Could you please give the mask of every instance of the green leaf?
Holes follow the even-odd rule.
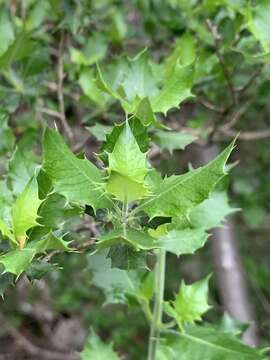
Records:
[[[168,78],[166,78],[164,84],[160,93],[156,96],[151,98],[151,102],[152,106],[154,112],[160,112],[166,114],[168,110],[174,107],[178,108],[180,103],[189,98],[193,97],[191,91],[192,83],[193,83],[194,65],[193,64],[185,66],[180,65],[177,61],[173,70]]]
[[[146,252],[138,251],[136,250],[132,247],[128,245],[124,245],[123,244],[119,245],[111,246],[109,250],[108,257],[110,257],[111,261],[111,266],[120,269],[126,270],[141,269],[145,269],[147,268],[146,261]]]
[[[97,244],[97,248],[100,250],[107,247],[118,244],[125,244],[130,246],[137,250],[146,250],[156,248],[157,246],[155,239],[142,231],[134,229],[127,229],[125,234],[123,229],[116,229],[104,234],[99,237]]]
[[[9,167],[8,180],[13,190],[14,194],[18,194],[22,192],[28,182],[33,175],[37,164],[36,158],[32,152],[28,151],[22,146],[18,145],[16,148],[9,162]]]
[[[17,244],[16,240],[12,231],[13,230],[9,228],[4,221],[0,219],[0,231],[3,236],[8,238],[9,239],[14,243]]]
[[[210,307],[207,300],[208,296],[208,288],[209,276],[205,278],[190,285],[186,285],[184,281],[182,281],[179,291],[175,296],[175,300],[171,301],[172,302],[166,304],[165,310],[169,316],[172,316],[176,321],[181,330],[185,324],[192,323],[202,320],[202,315],[210,309]]]
[[[268,0],[259,0],[255,6],[250,5],[248,15],[248,28],[253,34],[261,43],[265,51],[268,52],[270,51],[270,41],[269,37],[270,29],[270,4]]]
[[[69,242],[68,242],[64,240],[60,237],[55,236],[52,232],[50,232],[41,240],[34,243],[29,243],[29,248],[35,249],[36,253],[42,253],[47,251],[48,250],[56,250],[69,251],[73,250],[69,247]]]
[[[98,61],[102,59],[103,59],[106,54],[107,49],[107,45],[106,41],[104,37],[101,33],[95,32],[94,31],[93,35],[88,38],[84,47],[82,51],[74,48],[71,48],[70,52],[71,54],[71,61],[78,65],[82,65],[87,66],[94,64]]]
[[[106,304],[111,303],[126,303],[128,296],[132,296],[136,298],[138,291],[140,287],[141,283],[140,277],[137,271],[133,270],[128,271],[120,269],[115,268],[111,268],[111,259],[107,255],[107,250],[98,253],[94,255],[88,256],[88,267],[91,271],[93,275],[92,279],[92,283],[103,290],[106,297]]]
[[[12,23],[8,15],[7,11],[5,11],[2,7],[0,14],[0,56],[2,56],[3,55],[14,40],[14,31]]]
[[[113,128],[112,126],[107,125],[103,125],[99,123],[96,123],[95,125],[88,127],[85,128],[99,141],[105,141],[106,139],[106,135],[110,134]]]
[[[179,360],[179,358],[183,359],[202,360],[261,360],[265,360],[268,358],[260,353],[260,350],[252,348],[244,344],[229,334],[222,334],[214,328],[209,327],[193,326],[184,333],[169,332],[160,342],[158,360]]]
[[[118,199],[124,201],[125,199],[129,202],[147,194],[147,189],[144,183],[145,177],[148,171],[146,164],[146,153],[142,153],[127,121],[115,144],[112,152],[108,154],[109,162],[109,168],[110,176],[106,190],[111,193]],[[121,184],[117,185],[119,181]]]
[[[173,229],[175,230],[170,230],[167,234],[159,238],[157,242],[158,247],[162,248],[178,256],[186,254],[193,254],[197,250],[202,247],[203,247],[207,240],[208,234],[204,230],[200,229],[189,229],[179,230]]]
[[[4,154],[8,151],[12,150],[15,142],[15,138],[11,129],[9,128],[8,123],[8,113],[3,110],[0,109],[0,135],[1,139],[0,148],[0,155]]]
[[[98,337],[94,331],[91,331],[91,333],[87,340],[83,350],[80,354],[80,356],[81,360],[88,360],[92,359],[99,360],[120,360],[120,359],[116,353],[114,352],[111,344],[106,344]]]
[[[139,103],[136,109],[135,114],[137,118],[141,121],[143,125],[148,126],[152,124],[156,124],[157,122],[157,120],[153,112],[152,106],[148,97],[144,97]]]
[[[175,64],[179,61],[180,65],[184,66],[192,64],[195,61],[196,57],[196,45],[195,40],[193,36],[187,33],[186,33],[179,39],[177,41],[172,52],[165,62],[166,76],[170,75],[171,71],[173,71]]]
[[[59,133],[57,131],[47,128],[45,132],[43,148],[44,154],[44,160],[43,167],[50,178],[53,184],[55,191],[63,195],[71,202],[90,205],[95,209],[107,207],[109,203],[108,199],[105,198],[104,190],[104,182],[102,172],[86,159],[78,159],[70,150]]]
[[[192,134],[180,132],[169,131],[159,130],[154,131],[153,140],[162,150],[167,150],[171,153],[175,150],[179,149],[184,150],[186,146],[196,140],[196,138]]]
[[[95,77],[94,76],[93,72],[91,69],[85,68],[80,73],[79,79],[78,81],[85,95],[92,101],[101,107],[104,107],[106,104],[107,98],[104,93],[102,93],[98,86],[97,86]]]
[[[204,201],[192,210],[189,215],[189,221],[194,227],[208,230],[209,229],[220,226],[222,225],[222,221],[224,220],[226,216],[239,210],[235,208],[230,207],[228,203],[228,197],[226,192],[221,192],[215,191],[217,192],[212,193],[209,198]]]
[[[13,206],[12,211],[13,229],[16,240],[21,248],[23,248],[26,242],[27,237],[26,232],[31,228],[37,225],[38,209],[42,202],[39,198],[38,193],[38,184],[35,175],[27,184],[25,188],[21,194],[17,198]]]
[[[5,254],[0,256],[0,263],[4,266],[5,270],[5,274],[6,272],[11,273],[18,276],[29,267],[33,258],[34,258],[36,252],[35,249],[25,248],[24,249],[20,249],[11,251]]]
[[[199,204],[207,198],[219,180],[220,180],[226,175],[225,170],[225,165],[234,147],[234,140],[224,151],[208,164],[195,170],[193,170],[183,175],[173,176],[166,178],[152,190],[154,191],[149,198],[145,200],[135,211],[143,210],[153,218],[157,216],[178,216],[188,214],[192,208]]]
[[[114,195],[116,199],[123,201],[131,202],[135,200],[140,199],[146,196],[148,192],[147,188],[144,183],[136,182],[127,177],[121,175],[117,173],[112,173],[109,178],[107,184],[106,189],[108,193]]]
[[[24,58],[30,56],[28,55],[32,53],[34,45],[33,41],[30,38],[29,34],[25,32],[20,32],[17,36],[6,52],[0,57],[0,69],[7,68],[13,63]]]

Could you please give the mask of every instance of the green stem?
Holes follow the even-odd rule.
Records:
[[[123,203],[122,212],[122,221],[124,236],[126,237],[127,228],[128,216],[128,203],[127,198],[126,196]]]
[[[160,248],[157,252],[157,261],[155,271],[155,293],[154,304],[153,317],[151,325],[149,342],[148,349],[148,360],[156,360],[158,343],[159,343],[160,331],[162,324],[163,302],[164,293],[165,277],[166,253],[166,251]]]

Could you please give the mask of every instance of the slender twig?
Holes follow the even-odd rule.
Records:
[[[225,136],[229,138],[235,138],[237,135],[239,140],[243,140],[248,141],[256,140],[269,139],[270,137],[270,130],[266,129],[264,130],[252,131],[240,132],[235,130],[229,129],[224,129],[222,128],[218,130],[220,135],[226,135]],[[223,140],[224,138],[224,136],[223,136]]]
[[[43,113],[49,115],[53,117],[55,117],[59,119],[63,118],[62,117],[61,113],[58,112],[50,109],[44,108],[42,108],[41,111]]]
[[[234,89],[235,92],[242,93],[246,91],[253,83],[256,78],[261,74],[262,68],[263,67],[258,67],[251,76],[243,86],[238,87]]]
[[[74,139],[72,131],[66,119],[65,110],[64,100],[63,89],[63,81],[64,77],[63,62],[63,56],[64,36],[62,32],[61,34],[58,55],[58,65],[57,76],[58,80],[57,85],[57,92],[59,107],[59,111],[61,115],[60,121],[64,132],[67,137],[72,144]]]
[[[231,75],[227,67],[222,53],[220,49],[219,42],[220,44],[220,36],[218,32],[217,27],[212,23],[210,19],[207,19],[206,21],[208,28],[212,35],[214,42],[215,50],[221,67],[225,78],[226,80],[229,91],[234,105],[237,105],[237,99],[233,84],[231,80]]]
[[[203,98],[199,97],[197,99],[198,103],[199,103],[205,107],[206,108],[214,112],[216,112],[222,114],[226,111],[226,108],[217,107],[216,105],[211,103],[207,100]]]
[[[225,124],[222,128],[223,130],[227,130],[232,128],[240,119],[243,114],[245,113],[249,106],[251,102],[252,101],[248,100],[242,105],[237,110],[232,116],[230,121]]]

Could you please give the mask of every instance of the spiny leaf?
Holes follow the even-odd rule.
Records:
[[[89,161],[85,159],[78,159],[70,150],[59,133],[57,131],[47,128],[45,132],[43,148],[44,154],[44,169],[52,181],[55,191],[65,196],[69,201],[81,204],[87,204],[96,209],[108,206],[109,203],[104,194],[104,184],[102,172],[98,169]]]
[[[167,335],[161,339],[159,349],[158,360],[179,360],[179,358],[197,360],[236,360],[234,359],[243,360],[267,360],[267,356],[262,354],[260,350],[252,348],[244,344],[239,340],[228,334],[223,334],[217,331],[216,328],[197,326],[193,326],[181,333],[171,332],[167,332]]]
[[[136,250],[143,249],[143,250],[152,249],[157,247],[157,245],[154,238],[147,234],[142,231],[134,229],[127,229],[125,234],[124,229],[115,229],[99,237],[97,244],[97,249],[102,249],[113,245],[120,244],[125,244],[130,246],[136,249]]]
[[[228,197],[226,192],[220,192],[216,191],[210,195],[209,199],[207,199],[193,209],[189,215],[189,221],[194,227],[199,228],[205,229],[207,230],[216,227],[221,226],[223,221],[227,215],[232,214],[240,209],[230,207],[228,203]]]
[[[124,201],[125,199],[129,202],[138,198],[146,195],[147,191],[144,181],[146,175],[148,171],[146,164],[146,153],[142,153],[127,121],[115,144],[112,152],[108,154],[109,162],[109,171],[111,174],[107,184],[107,191],[112,194],[118,199]]]
[[[4,266],[5,270],[5,274],[6,272],[11,273],[18,276],[29,267],[30,264],[36,253],[35,249],[25,248],[24,249],[20,249],[11,251],[5,254],[0,256],[0,263]]]
[[[111,259],[107,257],[108,252],[105,250],[93,255],[88,257],[88,267],[91,271],[93,275],[92,279],[92,283],[103,290],[106,297],[106,304],[111,303],[127,303],[127,296],[132,296],[136,298],[139,289],[141,284],[140,277],[137,271],[133,270],[129,271],[124,270],[115,268],[111,268]]]
[[[171,301],[172,302],[166,304],[165,310],[169,316],[174,317],[180,329],[182,329],[184,325],[190,323],[194,323],[194,321],[200,321],[203,314],[208,311],[210,307],[207,300],[208,296],[208,285],[209,277],[205,278],[190,285],[186,285],[184,281],[182,281],[179,291],[175,296],[175,300]]]
[[[120,360],[120,359],[116,353],[114,352],[111,344],[106,344],[98,337],[94,331],[91,331],[91,333],[87,340],[83,350],[80,354],[80,356],[81,360],[88,360],[92,359],[99,360]]]
[[[176,107],[178,107],[180,103],[187,99],[193,97],[191,91],[192,83],[193,83],[194,65],[193,64],[185,66],[180,65],[178,61],[170,75],[165,81],[162,89],[158,95],[151,98],[151,102],[152,106],[154,112],[160,112],[166,114],[169,109]]]
[[[157,246],[166,250],[178,256],[186,254],[193,254],[195,251],[204,246],[209,235],[202,229],[187,229],[181,230],[173,229],[175,230],[170,230],[167,234],[159,238],[157,242]]]
[[[139,206],[136,211],[143,210],[153,218],[156,216],[178,216],[188,214],[190,210],[207,198],[219,180],[220,180],[226,175],[225,170],[225,165],[234,146],[234,140],[225,150],[207,165],[191,171],[183,175],[173,176],[166,178],[152,190],[152,195]]]
[[[41,240],[34,243],[29,243],[29,248],[31,248],[35,249],[36,253],[42,253],[48,250],[56,250],[69,251],[73,250],[69,247],[69,242],[68,242],[64,240],[60,237],[55,236],[52,232],[50,232]]]
[[[17,242],[14,235],[12,231],[6,224],[3,220],[0,219],[0,231],[3,236],[8,238],[9,239],[14,243],[17,244]]]
[[[196,138],[192,134],[180,132],[169,131],[159,130],[154,131],[153,140],[162,150],[167,150],[171,153],[175,150],[179,149],[184,150],[186,146],[196,140]]]
[[[23,248],[26,242],[27,237],[26,232],[31,228],[37,225],[38,209],[42,202],[39,198],[38,193],[38,184],[35,175],[27,184],[23,192],[18,196],[12,209],[13,229],[15,238],[21,248]]]

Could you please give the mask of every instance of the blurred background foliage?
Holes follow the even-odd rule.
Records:
[[[123,121],[125,115],[120,102],[101,90],[97,62],[105,80],[116,93],[125,94],[131,107],[137,102],[134,96],[137,78],[144,71],[146,87],[151,85],[148,70],[157,83],[162,83],[166,64],[178,57],[181,65],[192,66],[192,95],[181,107],[170,110],[167,117],[159,113],[156,121],[175,131],[169,134],[164,128],[152,127],[149,133],[152,148],[150,153],[152,161],[164,174],[181,173],[191,165],[197,165],[200,148],[213,144],[223,148],[226,143],[239,134],[234,160],[239,162],[232,173],[228,187],[231,206],[242,209],[233,215],[237,240],[250,290],[250,302],[254,304],[261,344],[270,344],[270,270],[269,263],[270,161],[269,148],[270,128],[269,107],[270,85],[270,4],[268,0],[249,1],[243,0],[98,0],[42,0],[1,0],[0,5],[0,161],[1,182],[0,203],[11,203],[6,186],[15,179],[21,179],[17,183],[25,184],[35,165],[40,162],[42,132],[46,124],[56,124],[75,152],[84,151],[91,160],[98,161],[93,154],[99,152],[100,143],[115,123]],[[5,301],[1,301],[1,311],[12,325],[19,327],[24,335],[45,347],[61,350],[80,349],[90,326],[94,328],[104,340],[112,341],[126,359],[141,359],[146,350],[147,324],[135,301],[131,297],[129,309],[124,304],[102,305],[105,300],[104,293],[94,285],[90,256],[86,254],[61,254],[54,257],[53,265],[47,263],[32,265],[27,275],[19,279],[15,288],[9,286],[5,294]],[[178,290],[180,277],[192,282],[214,271],[211,251],[208,246],[195,256],[186,256],[180,259],[170,256],[168,262],[166,299]],[[59,211],[59,217],[53,221],[67,220],[64,227],[74,229],[66,236],[71,240],[83,241],[99,232],[99,226],[85,214],[83,223],[76,212],[68,214]],[[19,352],[14,343],[14,339],[8,332],[0,330],[1,359],[29,359],[27,353]],[[219,322],[224,310],[217,286],[214,272],[211,282],[210,301],[212,309],[207,316],[209,322]],[[0,278],[0,292],[3,293],[10,281],[10,274],[5,274]],[[185,150],[185,136],[197,138],[196,143]],[[144,61],[136,62],[133,58],[145,48]],[[12,156],[17,144],[19,150]],[[59,195],[58,204],[64,201]],[[6,244],[0,243],[2,251]],[[236,326],[232,321],[229,326]]]

